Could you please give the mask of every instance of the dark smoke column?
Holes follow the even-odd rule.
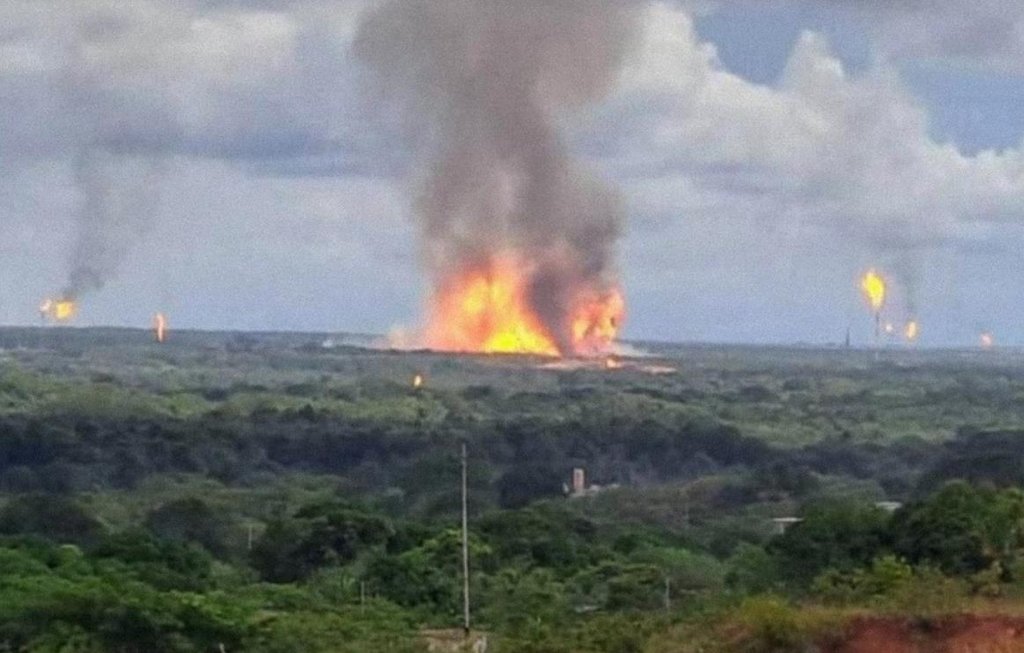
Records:
[[[68,282],[62,293],[62,299],[77,300],[82,294],[100,290],[110,278],[114,276],[131,249],[143,236],[151,221],[155,210],[162,172],[160,163],[150,157],[132,156],[94,145],[81,151],[76,163],[76,181],[82,197],[77,217],[77,234],[71,254]]]
[[[558,122],[603,97],[610,89],[636,37],[638,18],[633,3],[609,0],[391,0],[368,14],[360,28],[355,51],[374,73],[388,101],[399,103],[404,121],[422,147],[423,166],[416,212],[421,226],[425,259],[438,294],[462,276],[493,266],[496,259],[513,260],[522,276],[524,303],[560,352],[579,352],[580,308],[615,291],[615,246],[620,236],[623,210],[617,194],[574,162],[558,131]]]

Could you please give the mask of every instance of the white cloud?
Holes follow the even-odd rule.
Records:
[[[0,4],[0,222],[7,234],[0,243],[0,321],[18,321],[25,306],[30,320],[37,297],[59,286],[78,196],[70,170],[76,153],[95,139],[114,138],[169,159],[161,223],[124,265],[122,279],[96,300],[98,314],[115,320],[153,295],[181,293],[180,317],[203,325],[349,326],[370,329],[415,314],[415,232],[404,213],[409,197],[388,178],[402,158],[403,140],[368,127],[356,69],[347,51],[363,1],[182,0],[92,1],[35,0]],[[927,113],[902,83],[894,64],[912,58],[958,59],[1006,70],[1020,69],[1024,5],[1009,2],[951,3],[877,3],[848,0],[844,5],[875,37],[877,65],[851,76],[815,33],[800,38],[777,85],[756,85],[724,69],[712,44],[700,41],[690,14],[662,3],[647,10],[648,34],[618,93],[579,137],[584,152],[623,184],[632,207],[623,265],[637,310],[635,334],[679,335],[674,325],[690,325],[683,335],[755,338],[759,329],[778,338],[800,330],[790,317],[800,313],[815,328],[848,320],[846,303],[819,299],[849,296],[851,269],[891,250],[895,258],[933,245],[1019,242],[994,238],[1024,220],[1024,156],[1019,148],[969,156],[929,136]],[[744,323],[732,331],[717,332],[723,319]],[[258,316],[243,315],[251,302],[264,303]],[[994,25],[1001,10],[1007,25]]]
[[[357,108],[352,66],[346,51],[363,1],[279,3],[280,7],[246,6],[238,3],[210,6],[193,1],[141,0],[129,3],[101,0],[77,3],[41,0],[31,3],[4,3],[0,10],[0,87],[9,91],[0,96],[0,151],[19,155],[65,156],[90,143],[115,141],[118,147],[226,158],[279,158],[351,147],[359,131],[350,124]],[[42,109],[48,128],[38,129],[39,112],[23,110],[28,105]]]
[[[739,8],[791,10],[825,16],[837,24],[854,23],[870,37],[874,57],[890,62],[931,61],[941,65],[954,65],[1017,74],[1024,72],[1024,4],[1016,0],[972,0],[968,2],[944,0],[774,0],[770,3],[760,0],[671,0],[672,4],[695,14],[714,13],[724,8]]]
[[[623,87],[597,125],[606,165],[624,177],[661,177],[678,180],[679,213],[685,215],[694,180],[717,193],[730,192],[743,211],[750,194],[771,205],[780,219],[788,218],[825,227],[883,250],[969,240],[987,223],[1024,220],[1024,159],[1019,149],[966,156],[951,145],[934,142],[928,131],[928,117],[894,72],[881,66],[855,78],[847,74],[819,35],[804,33],[793,50],[779,85],[770,87],[749,82],[723,69],[713,46],[700,41],[688,14],[660,3],[648,10],[648,33],[631,69],[623,77]],[[673,194],[669,184],[660,185],[658,202],[664,205]]]
[[[1015,0],[974,0],[970,2],[950,2],[943,0],[918,0],[914,2],[847,0],[846,4],[860,16],[864,25],[873,35],[882,56],[892,59],[923,58],[1018,73],[1024,72],[1024,4]]]

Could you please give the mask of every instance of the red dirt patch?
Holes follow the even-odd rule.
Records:
[[[1024,618],[1003,616],[955,615],[929,619],[919,619],[876,617],[863,617],[852,620],[842,634],[835,634],[831,641],[822,645],[822,650],[831,653],[1024,653]]]

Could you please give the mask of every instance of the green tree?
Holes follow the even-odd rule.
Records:
[[[405,607],[426,607],[436,614],[454,615],[459,613],[461,604],[461,535],[457,529],[449,529],[426,541],[421,545],[397,555],[380,554],[369,562],[365,578],[371,591]],[[491,554],[491,549],[476,536],[471,534],[470,541],[470,557],[473,568],[486,568]]]
[[[136,577],[159,589],[201,590],[208,586],[211,572],[211,562],[209,554],[196,544],[155,539],[148,531],[137,529],[105,537],[91,554],[92,558],[107,565],[114,564],[127,575]]]
[[[55,495],[32,494],[12,498],[0,511],[0,534],[8,535],[23,534],[37,535],[58,543],[72,543],[84,546],[93,545],[103,536],[104,530],[100,522],[87,512],[78,502],[66,497]]]
[[[549,570],[539,569],[524,571],[513,568],[503,568],[496,574],[483,577],[478,598],[480,620],[492,628],[521,635],[529,630],[548,629],[563,622],[570,613],[565,587]]]
[[[804,512],[802,521],[791,526],[787,531],[770,542],[769,551],[776,557],[782,576],[804,586],[821,572],[829,568],[841,571],[848,571],[865,565],[888,550],[887,513],[871,505],[847,501],[827,501],[810,505]]]
[[[164,504],[149,513],[144,520],[145,526],[159,538],[180,543],[196,542],[218,557],[224,557],[228,551],[228,543],[227,530],[229,523],[226,515],[215,513],[206,502],[196,497],[188,497]]]
[[[894,550],[913,563],[932,563],[949,574],[970,575],[989,568],[998,561],[1004,569],[1013,569],[1020,553],[1024,531],[1024,494],[1015,489],[997,491],[992,489],[976,488],[965,482],[955,481],[946,485],[922,502],[906,506],[894,515],[892,527]]]
[[[305,578],[321,567],[348,564],[360,554],[383,546],[394,532],[388,521],[380,517],[338,504],[318,504],[304,507],[292,518],[278,518],[269,523],[264,533],[254,546],[249,558],[263,579],[273,582],[291,582]]]
[[[774,588],[780,582],[780,574],[777,559],[767,552],[764,547],[745,542],[739,544],[726,563],[728,569],[725,579],[727,586],[750,594],[765,592]]]

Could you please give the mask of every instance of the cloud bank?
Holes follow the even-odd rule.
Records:
[[[337,271],[339,300],[352,301],[387,274],[404,287],[388,301],[405,302],[418,291],[410,277],[416,246],[401,203],[411,153],[420,145],[389,103],[365,89],[363,69],[349,50],[361,15],[374,2],[143,0],[138,2],[41,0],[0,5],[0,222],[5,228],[0,288],[0,320],[29,321],[38,298],[78,267],[75,250],[99,252],[105,276],[121,276],[100,295],[111,302],[100,320],[119,321],[142,290],[157,283],[138,258],[159,249],[241,273],[252,250],[273,251],[272,260],[295,260],[289,282],[261,277],[268,322],[289,325],[296,285],[321,282]],[[710,328],[688,329],[687,324],[721,324],[759,316],[770,338],[802,337],[849,309],[826,298],[851,294],[850,274],[879,260],[934,302],[935,257],[957,257],[970,272],[998,267],[999,284],[986,306],[1003,306],[1024,280],[1006,260],[1019,246],[1024,210],[1024,150],[1019,143],[971,154],[932,135],[929,108],[907,88],[900,68],[909,62],[942,70],[966,66],[1019,83],[1024,12],[1017,2],[986,0],[955,9],[942,2],[881,3],[850,0],[829,5],[844,29],[865,33],[873,52],[867,68],[850,73],[820,34],[806,31],[792,48],[777,84],[755,84],[728,70],[695,27],[696,11],[715,11],[715,3],[650,3],[645,10],[643,38],[608,99],[583,121],[568,122],[574,151],[625,187],[629,202],[624,269],[636,304],[633,335],[706,337]],[[229,306],[233,300],[227,282],[195,288],[196,304]],[[114,236],[95,240],[82,228],[97,205]],[[347,324],[327,302],[319,312],[302,312],[304,322]],[[202,283],[186,265],[167,260],[160,275]],[[416,314],[415,302],[366,315]],[[727,338],[747,338],[750,331],[724,329]],[[374,253],[383,246],[393,250],[383,263]],[[195,183],[205,175],[219,184]]]

